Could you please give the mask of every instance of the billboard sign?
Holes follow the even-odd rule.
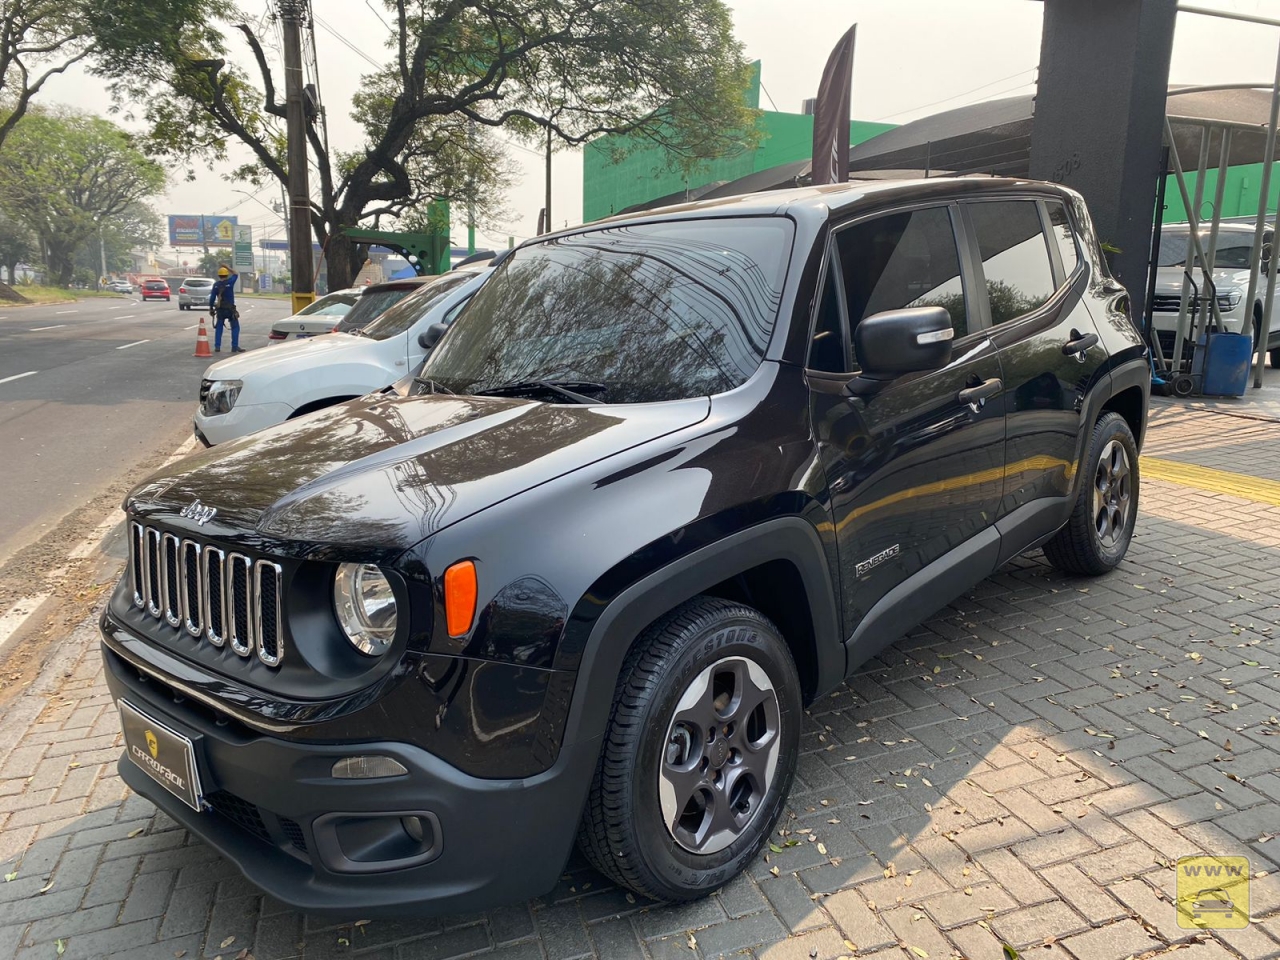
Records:
[[[235,240],[235,233],[238,222],[237,216],[170,215],[168,219],[169,245],[173,247],[190,246],[220,245],[230,247]]]
[[[254,267],[254,259],[252,243],[252,227],[248,225],[241,226],[237,225],[235,229],[234,256],[234,265],[237,271],[252,271]]]

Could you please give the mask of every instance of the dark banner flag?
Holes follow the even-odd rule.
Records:
[[[830,55],[823,73],[815,104],[812,161],[812,185],[845,182],[848,178],[852,71],[856,32],[856,23],[839,41]]]

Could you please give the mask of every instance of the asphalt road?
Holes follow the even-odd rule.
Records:
[[[43,536],[71,512],[89,502],[143,462],[170,452],[190,436],[201,374],[211,361],[193,358],[198,311],[180,311],[176,303],[121,297],[35,307],[11,307],[0,303],[0,504],[0,566],[23,546]],[[289,314],[287,300],[242,298],[242,348],[265,348],[270,323]],[[224,334],[222,358],[229,355],[229,329]]]

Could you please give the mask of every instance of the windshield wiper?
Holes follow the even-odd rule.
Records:
[[[457,395],[451,390],[442,386],[432,379],[421,376],[413,376],[413,384],[429,388],[432,394],[440,393],[452,395]]]
[[[474,396],[515,394],[540,390],[545,392],[554,394],[581,404],[595,404],[605,402],[600,398],[587,395],[578,391],[587,390],[608,391],[607,384],[592,381],[532,379],[512,381],[486,388],[469,391]]]

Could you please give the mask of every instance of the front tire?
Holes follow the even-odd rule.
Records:
[[[1118,413],[1106,412],[1095,424],[1082,469],[1081,487],[1069,521],[1043,547],[1046,558],[1057,568],[1071,574],[1096,576],[1112,571],[1125,556],[1132,538],[1138,508],[1140,480],[1137,445],[1128,423]]]
[[[1270,364],[1272,369],[1280,369],[1280,348],[1274,348],[1269,351]]]
[[[579,832],[579,845],[594,867],[617,883],[653,900],[676,903],[706,896],[740,873],[758,854],[780,817],[793,779],[798,752],[802,710],[798,675],[790,652],[775,626],[759,612],[740,603],[698,596],[656,621],[635,643],[621,671],[608,728]]]

